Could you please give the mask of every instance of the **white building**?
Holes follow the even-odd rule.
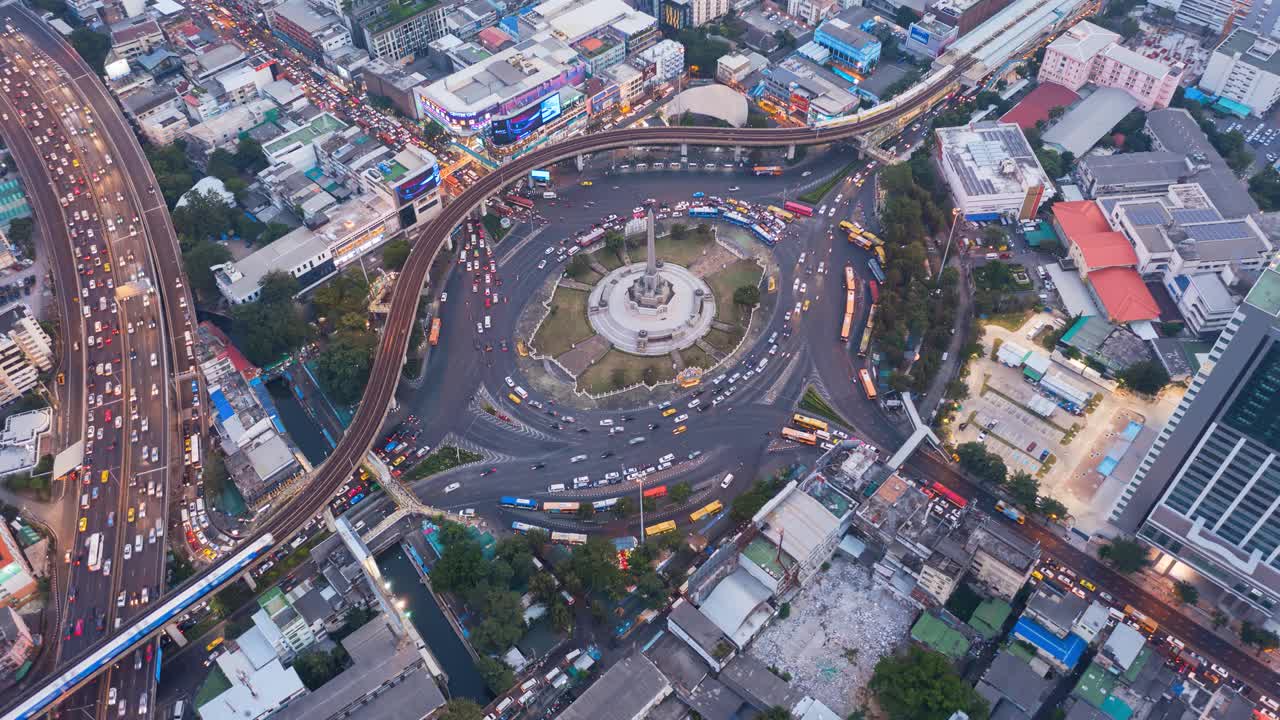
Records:
[[[1238,304],[1237,300],[1217,273],[1206,272],[1189,274],[1166,273],[1163,280],[1186,323],[1188,329],[1197,334],[1203,334],[1219,331],[1226,327]]]
[[[694,26],[700,26],[720,18],[727,14],[729,10],[729,0],[692,0],[692,21]]]
[[[632,61],[633,65],[643,69],[649,65],[653,65],[655,70],[652,82],[658,84],[671,81],[679,76],[684,71],[685,49],[681,43],[668,39],[664,39],[653,46],[639,53]]]
[[[0,315],[0,332],[6,335],[18,345],[30,363],[42,371],[47,371],[53,368],[53,354],[52,341],[32,315],[27,305],[19,305]]]
[[[1273,38],[1260,36],[1244,29],[1236,29],[1215,49],[1200,81],[1200,87],[1210,93],[1221,96],[1247,107],[1253,116],[1262,117],[1280,98],[1280,42]]]
[[[1253,0],[1181,0],[1177,7],[1175,19],[1178,24],[1205,27],[1212,33],[1221,33],[1225,26],[1228,18],[1242,18],[1247,14],[1253,4]]]
[[[27,358],[21,346],[6,336],[0,338],[0,407],[12,402],[37,385],[39,371]]]
[[[295,669],[284,667],[273,648],[256,626],[228,644],[228,649],[216,659],[219,668],[230,684],[229,688],[196,709],[197,715],[203,720],[259,720],[270,716],[290,701],[307,693]]]
[[[1032,218],[1041,204],[1055,194],[1053,186],[1017,124],[986,121],[963,126],[936,129],[942,170],[960,211],[968,219],[978,221],[994,220],[1003,216],[1024,219]]]
[[[22,552],[7,523],[0,523],[0,608],[18,606],[22,604],[38,590],[37,583],[31,566]]]
[[[18,670],[27,660],[31,655],[34,648],[32,635],[21,617],[10,607],[0,608],[0,677],[6,676]]]

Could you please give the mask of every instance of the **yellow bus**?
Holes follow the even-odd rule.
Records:
[[[850,336],[853,318],[852,313],[845,313],[843,317],[840,337],[840,341],[843,343],[848,342]]]
[[[878,245],[873,249],[882,267],[887,265],[886,257],[883,248]]]
[[[859,370],[859,380],[862,386],[864,393],[869,400],[874,400],[877,396],[877,391],[868,370],[864,368]]]
[[[690,514],[691,521],[695,523],[704,518],[718,513],[723,509],[723,505],[718,500],[712,502],[696,511]]]
[[[861,235],[871,242],[877,246],[881,246],[885,243],[873,233],[867,230],[861,230]]]
[[[645,529],[646,536],[662,534],[676,530],[676,523],[673,521],[668,521],[650,526]]]
[[[856,288],[856,280],[853,269],[851,265],[846,265],[845,270],[845,275],[846,289],[853,292]]]
[[[847,232],[856,232],[857,230],[856,226],[851,222],[847,220],[843,220],[839,222],[839,227]]]
[[[847,291],[845,313],[847,315],[852,315],[855,308],[855,292],[852,290]]]
[[[796,430],[788,427],[783,427],[781,433],[782,437],[800,443],[810,445],[816,445],[817,441],[816,435],[812,433],[808,433]]]
[[[868,351],[871,340],[877,306],[873,304],[869,310],[868,317],[859,346],[858,353],[858,357],[865,357]]]
[[[823,420],[799,414],[793,414],[792,423],[808,430],[818,430],[827,431],[829,428],[829,424]]]
[[[795,214],[776,206],[771,205],[766,208],[771,213],[783,220],[789,222],[795,219]]]

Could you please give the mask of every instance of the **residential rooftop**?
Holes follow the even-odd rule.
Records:
[[[385,31],[431,9],[439,4],[439,0],[417,0],[410,2],[401,2],[394,0],[388,3],[383,11],[374,17],[365,21],[364,26],[369,33],[377,34]]]
[[[621,660],[602,675],[597,680],[558,716],[558,720],[631,720],[641,716],[672,692],[672,687],[668,680],[648,658],[638,652],[634,652]]]

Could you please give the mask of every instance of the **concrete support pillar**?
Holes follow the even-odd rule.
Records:
[[[740,146],[734,146],[733,150],[735,163],[740,162],[741,160],[741,155],[743,148]]]
[[[180,647],[184,647],[188,644],[188,640],[177,625],[176,623],[170,623],[164,627],[164,632]]]
[[[681,143],[681,155],[682,161],[687,161],[688,155],[688,143]]]
[[[250,590],[254,591],[258,590],[256,582],[253,577],[252,574],[247,572],[242,575],[241,577]]]
[[[575,164],[578,171],[581,172],[585,169],[585,160],[583,154],[579,154],[575,156]]]
[[[789,160],[794,160],[795,158],[796,147],[795,144],[791,144],[788,146],[786,158]]]

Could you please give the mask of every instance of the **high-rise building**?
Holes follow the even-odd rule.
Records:
[[[37,591],[37,584],[31,567],[6,523],[0,523],[0,608],[21,605]]]
[[[31,655],[34,646],[32,636],[23,620],[11,607],[0,608],[0,677],[17,671]]]
[[[17,399],[36,386],[38,379],[38,370],[28,359],[19,345],[8,337],[0,337],[0,407]]]
[[[1111,522],[1126,532],[1137,531],[1138,538],[1195,569],[1201,576],[1262,611],[1272,613],[1280,603],[1280,431],[1280,272],[1268,267],[1230,319],[1183,398],[1112,509]]]
[[[1207,28],[1212,33],[1222,32],[1229,18],[1243,18],[1249,15],[1253,4],[1252,0],[1183,0],[1177,7],[1175,20],[1180,25],[1189,25]]]
[[[1237,28],[1216,47],[1198,85],[1205,90],[1242,106],[1252,115],[1262,118],[1280,99],[1280,44],[1274,36],[1262,36],[1244,29]]]

